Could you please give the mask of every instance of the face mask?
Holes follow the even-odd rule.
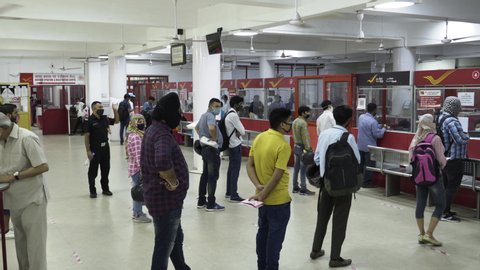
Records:
[[[15,116],[15,121],[13,121],[11,122],[18,123],[20,119],[20,115],[17,114],[16,118]]]
[[[137,124],[137,129],[142,130],[145,128],[145,124]]]
[[[215,115],[219,115],[221,111],[221,108],[217,108],[215,109],[211,112]]]
[[[96,113],[97,113],[98,116],[103,116],[104,112],[104,109],[98,109]]]
[[[176,114],[168,115],[166,120],[165,121],[167,125],[168,126],[173,129],[177,127],[180,123],[181,119],[181,114],[179,113],[174,113]]]
[[[308,119],[310,116],[310,114],[305,114],[304,117],[306,119]]]

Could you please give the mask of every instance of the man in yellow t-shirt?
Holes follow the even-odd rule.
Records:
[[[264,202],[263,206],[259,208],[258,217],[258,230],[256,240],[257,261],[258,269],[278,269],[280,253],[285,236],[287,226],[290,216],[290,204],[291,198],[288,192],[289,175],[287,166],[291,153],[290,145],[284,139],[284,135],[290,132],[292,125],[291,114],[290,110],[283,108],[273,109],[269,116],[270,129],[258,135],[255,139],[251,148],[247,165],[247,172],[250,179],[256,188],[256,195],[249,198]]]

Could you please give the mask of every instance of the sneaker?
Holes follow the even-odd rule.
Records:
[[[97,193],[90,193],[90,198],[97,198]]]
[[[333,268],[334,267],[343,267],[351,265],[352,261],[351,259],[344,259],[340,257],[341,258],[335,259],[330,259],[329,266]]]
[[[299,193],[300,192],[300,188],[298,187],[294,187],[292,192],[295,193]]]
[[[207,206],[206,201],[204,201],[198,200],[197,203],[197,209],[205,209]]]
[[[245,199],[239,196],[234,196],[236,197],[230,197],[229,202],[234,203],[238,203],[244,200],[245,200]]]
[[[140,214],[139,216],[135,216],[133,217],[133,221],[139,223],[148,223],[152,222],[152,218],[151,220],[150,218],[145,215],[147,214]]]
[[[14,239],[15,237],[14,233],[14,229],[12,228],[8,229],[10,230],[5,234],[5,239]]]
[[[307,189],[303,190],[300,190],[299,194],[302,195],[311,196],[315,195],[315,192],[311,191]]]
[[[317,252],[313,251],[310,253],[310,257],[313,261],[314,260],[325,255],[325,251],[323,250],[321,250]]]
[[[214,204],[216,205],[211,206],[207,206],[206,209],[207,212],[213,212],[224,211],[225,209],[225,207],[220,205],[216,203]]]
[[[105,191],[103,191],[102,194],[108,196],[112,196],[113,194],[111,191],[107,190]]]
[[[418,235],[418,243],[421,244],[426,244],[427,243],[424,239],[424,235],[420,235],[422,234]]]
[[[423,237],[423,241],[426,243],[429,243],[433,245],[434,246],[442,246],[442,243],[434,238],[434,237],[427,234],[426,233]]]
[[[451,215],[456,216],[457,214],[457,212],[448,211],[450,212],[447,212]]]
[[[225,198],[228,199],[230,198],[230,194],[225,194]]]
[[[441,220],[444,221],[452,222],[456,223],[460,222],[460,219],[457,217],[453,215],[447,214],[443,214]]]

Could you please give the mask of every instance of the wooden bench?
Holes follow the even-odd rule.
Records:
[[[405,150],[394,149],[375,146],[369,146],[370,155],[370,159],[376,162],[375,167],[366,167],[367,170],[381,173],[385,175],[385,196],[400,195],[400,177],[408,178],[412,178],[412,171],[409,158],[409,152]],[[476,192],[476,217],[480,219],[480,181],[476,180],[480,178],[480,159],[467,159],[463,161],[463,177],[461,187],[470,189]]]

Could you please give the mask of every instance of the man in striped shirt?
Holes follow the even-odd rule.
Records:
[[[439,134],[441,137],[446,150],[446,156],[448,160],[443,172],[446,192],[446,206],[441,221],[459,222],[461,220],[456,215],[456,213],[451,211],[451,204],[456,193],[461,183],[463,176],[463,170],[462,159],[467,159],[467,145],[469,141],[468,135],[464,132],[458,119],[458,115],[461,110],[461,102],[456,96],[448,96],[444,102],[443,111],[439,117],[437,124],[441,134]]]

